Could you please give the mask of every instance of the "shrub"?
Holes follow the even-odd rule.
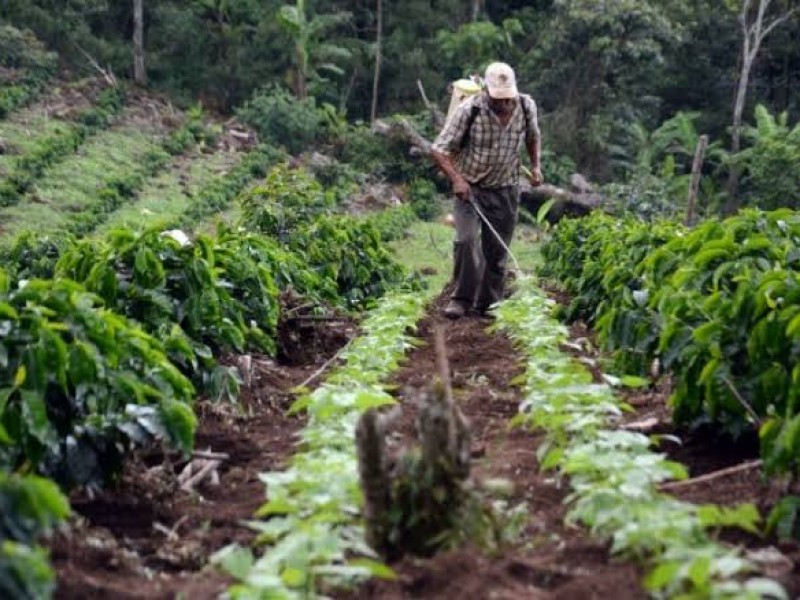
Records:
[[[26,465],[52,478],[65,488],[84,485],[101,487],[116,475],[131,447],[162,438],[184,451],[191,450],[196,422],[190,403],[195,389],[167,359],[162,344],[131,322],[103,308],[99,298],[76,283],[62,278],[50,281],[32,280],[18,290],[10,291],[4,274],[0,270],[0,354],[4,367],[0,372],[0,388],[3,401],[0,405],[0,432],[6,437],[6,444],[0,446],[0,462],[12,471]]]
[[[315,141],[320,130],[320,116],[317,111],[315,99],[299,100],[281,87],[275,85],[263,89],[241,108],[237,112],[238,118],[255,129],[258,133],[262,142],[276,146],[284,146],[289,153],[297,154],[308,148]]]
[[[732,162],[742,168],[745,174],[740,190],[746,205],[769,210],[784,207],[800,209],[800,122],[791,129],[787,123],[787,114],[783,113],[777,117],[770,114],[764,106],[759,105],[756,109],[756,127],[745,129],[744,134],[753,145],[733,157]]]
[[[431,220],[437,217],[442,211],[442,207],[439,201],[437,190],[435,185],[429,180],[419,178],[415,178],[411,183],[409,187],[409,195],[413,211],[420,219],[427,220]]]

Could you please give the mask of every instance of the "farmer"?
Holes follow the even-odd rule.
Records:
[[[484,90],[467,99],[457,108],[433,144],[432,155],[438,166],[451,181],[455,195],[454,290],[443,313],[454,320],[463,316],[471,309],[483,317],[491,305],[501,299],[503,291],[506,251],[476,212],[473,201],[506,243],[510,245],[517,218],[519,200],[520,148],[524,143],[531,161],[530,181],[533,186],[541,185],[540,150],[541,146],[536,104],[530,96],[518,94],[514,71],[508,64],[495,62],[487,67],[484,79]]]

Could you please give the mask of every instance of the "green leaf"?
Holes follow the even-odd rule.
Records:
[[[221,549],[209,557],[209,562],[219,567],[234,578],[241,580],[245,580],[252,569],[254,562],[254,558],[252,553],[248,548],[244,548],[236,544],[232,544]]]
[[[386,580],[393,580],[397,579],[397,575],[390,567],[383,563],[373,560],[365,558],[352,559],[348,564],[353,566],[367,569],[372,576]]]
[[[668,587],[677,577],[681,568],[681,564],[674,562],[666,562],[660,564],[647,575],[644,580],[644,584],[647,590],[652,591],[658,591]]]
[[[285,585],[291,588],[299,588],[304,586],[308,577],[305,571],[292,567],[287,567],[281,573],[281,579]]]
[[[46,446],[52,441],[53,432],[50,425],[44,400],[41,394],[37,392],[28,390],[19,390],[21,402],[23,420],[29,433],[34,437],[42,444]]]
[[[191,451],[194,444],[194,435],[197,425],[197,419],[190,406],[182,402],[168,399],[162,402],[160,408],[163,423],[169,433],[171,440],[175,443],[177,447],[185,452]]]
[[[27,374],[27,370],[24,365],[20,365],[17,370],[15,374],[13,386],[18,388],[25,384]]]
[[[620,382],[622,386],[630,388],[641,388],[648,387],[651,383],[649,379],[642,377],[631,375],[625,375],[620,378]]]

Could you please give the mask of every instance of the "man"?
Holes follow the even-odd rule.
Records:
[[[518,94],[514,70],[506,63],[492,63],[487,67],[484,79],[485,89],[461,103],[433,144],[432,155],[438,166],[451,181],[456,198],[454,211],[456,234],[454,245],[454,272],[455,288],[444,311],[445,316],[456,319],[473,310],[479,315],[485,315],[488,308],[502,298],[505,268],[506,251],[473,208],[473,201],[500,235],[506,245],[510,245],[517,218],[519,200],[520,148],[525,145],[531,161],[531,183],[536,186],[542,183],[540,160],[541,146],[536,104],[529,96]]]

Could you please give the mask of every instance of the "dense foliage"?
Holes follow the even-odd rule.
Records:
[[[45,551],[34,544],[40,535],[47,532],[69,515],[69,507],[67,501],[53,482],[33,475],[21,476],[0,471],[0,593],[7,598],[41,598],[51,596],[55,586],[54,577],[47,562]]]
[[[20,289],[10,290],[4,273],[0,272],[0,327],[4,333],[0,344],[2,368],[0,375],[0,430],[6,442],[0,447],[0,465],[5,470],[15,470],[25,465],[52,478],[65,487],[104,484],[118,472],[129,448],[155,439],[163,439],[186,451],[192,448],[195,419],[190,406],[194,391],[191,385],[167,359],[162,344],[131,322],[101,307],[101,300],[73,282],[33,280]]]
[[[43,89],[55,72],[57,61],[56,53],[48,52],[43,43],[30,31],[21,31],[13,27],[0,23],[0,85],[0,118],[4,117],[11,111],[27,103]]]
[[[611,540],[610,551],[644,564],[649,569],[643,584],[655,597],[682,598],[783,598],[787,595],[776,582],[761,578],[744,579],[755,567],[741,552],[713,540],[712,531],[719,527],[739,527],[751,533],[758,533],[759,513],[752,504],[733,506],[708,505],[696,506],[659,491],[658,485],[665,480],[686,478],[685,468],[650,449],[654,440],[640,433],[609,428],[624,409],[608,386],[593,383],[591,373],[559,347],[568,337],[566,329],[549,315],[553,303],[527,278],[518,282],[518,291],[496,309],[498,323],[523,353],[526,369],[523,379],[525,398],[513,423],[545,431],[544,439],[537,451],[542,469],[558,468],[569,477],[568,522],[579,522],[591,528],[594,534]]]
[[[599,214],[583,221],[570,221],[562,224],[544,250],[547,266],[544,273],[563,280],[568,291],[575,295],[569,312],[595,323],[603,346],[614,351],[622,369],[644,371],[657,357],[662,368],[675,373],[676,386],[671,403],[678,422],[717,421],[735,434],[754,425],[759,426],[766,469],[773,471],[797,470],[800,453],[800,410],[797,381],[800,376],[797,338],[800,333],[800,218],[790,210],[770,212],[748,211],[724,221],[709,220],[690,232],[668,223],[655,228],[634,220],[620,222]]]
[[[335,205],[335,196],[302,171],[280,167],[272,170],[264,185],[256,188],[243,199],[242,225],[279,240],[288,250],[302,258],[306,268],[326,281],[334,282],[337,296],[341,298],[347,307],[359,307],[380,296],[403,280],[405,275],[382,243],[381,233],[371,221],[329,213]]]
[[[421,108],[416,83],[419,78],[430,96],[445,102],[447,82],[482,69],[490,60],[503,59],[517,66],[522,87],[534,93],[544,109],[547,137],[559,153],[570,155],[582,169],[597,177],[611,173],[611,147],[625,138],[630,124],[638,122],[650,130],[679,111],[700,111],[699,128],[716,139],[726,138],[740,55],[739,2],[636,1],[616,0],[598,5],[590,0],[541,0],[509,3],[411,0],[400,4],[383,4],[382,71],[378,88],[378,110],[383,115]],[[377,26],[376,4],[344,0],[238,0],[230,2],[186,0],[144,0],[145,49],[149,79],[154,84],[228,110],[243,103],[258,89],[291,88],[298,97],[335,107],[355,119],[365,119],[370,111]],[[72,67],[88,68],[82,49],[119,74],[131,73],[132,4],[85,0],[63,0],[56,11],[51,0],[7,0],[0,9],[0,17],[19,27],[30,28]],[[793,18],[770,33],[752,74],[750,106],[760,102],[798,118],[798,22]],[[305,133],[317,126],[310,110],[305,115],[272,122],[268,127],[300,127]],[[272,95],[283,111],[292,111],[288,96]],[[776,16],[786,7],[774,4],[767,16]]]

